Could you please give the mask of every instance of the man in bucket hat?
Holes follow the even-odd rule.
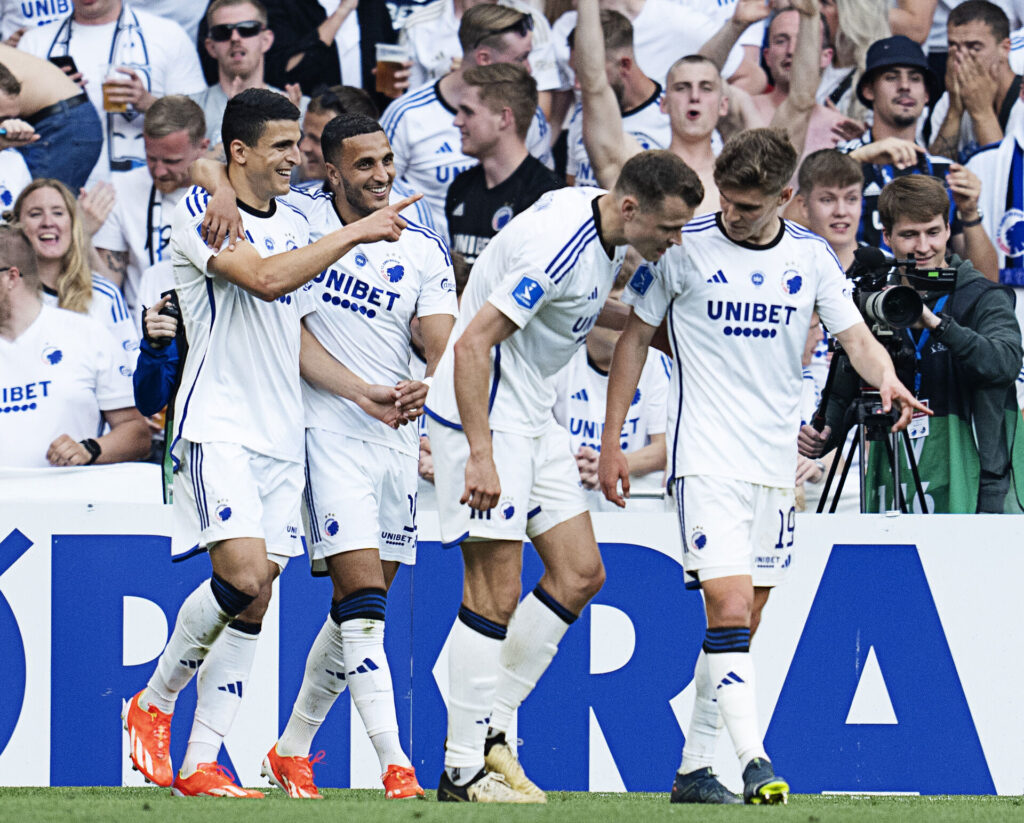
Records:
[[[950,191],[952,237],[949,245],[954,252],[973,261],[978,269],[991,279],[997,277],[998,265],[995,251],[982,225],[977,206],[981,183],[975,175],[947,158],[932,156],[915,141],[917,121],[928,102],[940,93],[941,85],[919,45],[905,36],[899,35],[877,41],[868,48],[865,70],[856,87],[857,98],[874,112],[873,125],[864,135],[839,147],[860,163],[864,172],[863,207],[858,240],[885,249],[877,204],[882,188],[895,177],[919,173],[931,174],[944,182]]]

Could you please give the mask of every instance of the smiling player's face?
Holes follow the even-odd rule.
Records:
[[[281,196],[288,193],[290,185],[290,178],[292,170],[301,160],[298,144],[301,134],[298,122],[290,120],[274,120],[267,123],[255,147],[247,147],[246,156],[246,172],[250,179],[253,189],[269,197]]]

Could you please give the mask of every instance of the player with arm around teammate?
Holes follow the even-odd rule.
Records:
[[[304,217],[276,200],[287,191],[290,172],[299,161],[298,111],[284,96],[253,88],[228,101],[222,131],[229,158],[228,174],[242,209],[246,241],[216,251],[203,244],[200,231],[208,195],[194,186],[177,205],[171,240],[176,286],[189,345],[174,413],[175,516],[185,518],[182,529],[198,533],[198,547],[208,550],[213,572],[183,603],[171,636],[146,687],[128,702],[124,716],[133,764],[153,783],[172,787],[177,795],[263,796],[237,787],[215,760],[234,718],[252,665],[260,624],[270,601],[272,583],[290,557],[301,553],[299,509],[303,478],[302,400],[299,379],[301,337],[300,317],[310,309],[308,294],[299,288],[358,243],[398,238],[405,223],[397,214],[401,206],[388,207],[308,245],[309,226]],[[178,695],[200,667],[196,717],[182,769],[175,778],[168,752],[171,716]]]
[[[314,573],[329,573],[334,589],[329,614],[309,654],[304,679],[285,730],[264,761],[264,774],[293,797],[319,797],[308,755],[315,734],[337,696],[347,685],[378,757],[387,798],[423,797],[411,763],[400,744],[389,665],[384,650],[385,595],[401,563],[415,563],[419,441],[416,425],[391,428],[312,380],[302,386],[306,424],[307,485],[305,495]],[[439,236],[411,222],[397,241],[358,244],[314,279],[310,292],[319,310],[305,319],[306,330],[331,354],[370,384],[405,385],[422,402],[427,386],[410,378],[411,321],[417,317],[426,354],[428,380],[441,356],[458,311],[451,260]],[[392,149],[378,121],[363,114],[343,114],[326,124],[321,139],[328,177],[326,190],[293,190],[287,201],[308,216],[315,237],[386,207],[395,172]]]
[[[680,395],[675,430],[669,434],[670,472],[682,533],[684,567],[691,582],[703,590],[708,626],[695,669],[696,703],[672,797],[673,802],[740,803],[710,772],[722,716],[743,767],[744,800],[749,803],[785,802],[789,785],[775,774],[764,750],[757,713],[749,645],[771,588],[780,582],[790,564],[795,520],[793,484],[801,389],[801,355],[813,310],[839,339],[859,373],[880,392],[884,407],[899,406],[898,427],[904,427],[919,404],[897,379],[889,356],[871,335],[850,298],[842,270],[825,240],[776,215],[793,194],[787,183],[796,168],[797,153],[782,132],[755,128],[729,141],[715,163],[722,211],[693,220],[683,231],[683,243],[654,265],[641,267],[630,281],[623,299],[633,307],[613,357],[599,470],[602,489],[608,499],[623,505],[618,483],[628,495],[628,467],[617,438],[630,404],[654,333],[667,314]]]
[[[553,420],[554,376],[585,341],[600,312],[630,243],[646,259],[655,259],[680,240],[680,231],[704,196],[698,177],[681,159],[663,150],[631,157],[611,192],[582,187],[548,192],[499,232],[477,260],[462,298],[460,316],[440,363],[425,406],[431,440],[443,545],[461,547],[465,570],[463,600],[449,643],[448,730],[445,763],[438,790],[439,800],[486,802],[544,802],[544,793],[527,778],[505,739],[514,713],[548,667],[563,634],[603,583],[604,571],[566,431]],[[519,602],[523,540],[529,537],[546,569],[533,593]]]

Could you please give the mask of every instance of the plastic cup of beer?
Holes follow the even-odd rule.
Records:
[[[400,96],[401,92],[395,89],[395,74],[405,68],[404,64],[410,59],[409,51],[405,46],[394,44],[376,43],[376,91],[390,97],[395,98]]]
[[[117,64],[111,64],[107,66],[102,83],[103,99],[103,108],[105,112],[117,112],[122,113],[127,112],[128,106],[127,102],[114,102],[110,100],[110,92],[124,86],[129,80],[128,75],[119,71]]]

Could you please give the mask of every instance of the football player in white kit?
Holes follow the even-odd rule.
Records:
[[[313,738],[346,683],[378,755],[387,798],[423,797],[412,765],[400,744],[390,672],[384,649],[385,595],[400,563],[415,563],[419,441],[417,425],[392,428],[366,414],[357,405],[309,381],[303,385],[306,429],[307,486],[305,496],[314,573],[329,573],[334,587],[330,612],[308,656],[303,682],[286,728],[264,762],[265,774],[292,797],[319,797],[308,756]],[[304,321],[307,330],[334,356],[370,384],[395,385],[426,395],[426,384],[410,382],[411,321],[418,318],[427,360],[426,375],[432,375],[459,312],[448,249],[436,234],[410,222],[397,243],[380,242],[356,246],[314,279],[310,293],[319,310]],[[309,218],[314,239],[388,205],[395,158],[380,123],[364,114],[344,114],[329,121],[320,137],[328,176],[326,190],[294,189],[286,200]]]
[[[749,644],[770,590],[786,575],[794,541],[794,484],[801,389],[801,356],[813,310],[818,312],[830,333],[836,335],[863,379],[880,390],[883,407],[899,406],[898,428],[907,426],[913,409],[924,409],[897,379],[890,357],[870,333],[849,296],[843,271],[824,239],[776,215],[793,194],[787,183],[796,169],[797,154],[782,131],[756,128],[739,134],[725,145],[714,166],[722,211],[695,219],[684,229],[682,245],[651,266],[640,266],[622,298],[634,307],[613,356],[599,469],[600,483],[607,498],[622,505],[629,486],[628,466],[618,439],[655,331],[667,314],[676,367],[675,431],[670,434],[670,472],[680,521],[686,574],[703,591],[708,626],[695,670],[696,702],[680,768],[673,785],[672,802],[741,803],[710,771],[722,718],[727,726],[743,768],[744,800],[749,803],[786,802],[789,784],[775,775],[764,750],[757,713]]]
[[[655,259],[680,241],[680,232],[704,194],[698,178],[679,158],[665,151],[649,151],[630,158],[611,192],[582,187],[548,192],[500,231],[478,258],[463,295],[460,316],[440,362],[425,405],[432,446],[442,540],[447,547],[461,546],[465,569],[463,601],[449,639],[448,729],[445,762],[438,789],[438,800],[489,802],[544,802],[545,794],[527,778],[505,739],[514,714],[551,662],[563,634],[603,583],[604,571],[566,431],[553,420],[554,374],[566,364],[594,326],[630,243],[645,259]],[[546,568],[534,592],[519,602],[523,542],[528,536]]]
[[[183,602],[172,634],[145,689],[130,699],[124,714],[132,761],[148,780],[184,796],[263,797],[238,787],[215,759],[234,718],[252,665],[259,629],[271,595],[271,584],[290,557],[301,553],[300,497],[304,481],[302,407],[299,373],[301,344],[304,374],[308,374],[306,341],[300,338],[300,317],[314,308],[309,291],[297,289],[360,242],[398,238],[405,223],[397,214],[408,202],[381,210],[310,245],[306,217],[275,199],[288,191],[290,171],[298,162],[299,112],[285,97],[267,90],[247,89],[227,103],[222,131],[229,160],[228,174],[240,204],[246,241],[213,251],[203,243],[201,231],[208,194],[194,186],[176,206],[171,243],[177,291],[190,346],[175,404],[175,515],[186,518],[210,557],[213,573]],[[175,777],[168,752],[171,714],[178,694],[200,667],[196,716],[182,768]],[[331,383],[331,369],[322,366],[318,379]]]

